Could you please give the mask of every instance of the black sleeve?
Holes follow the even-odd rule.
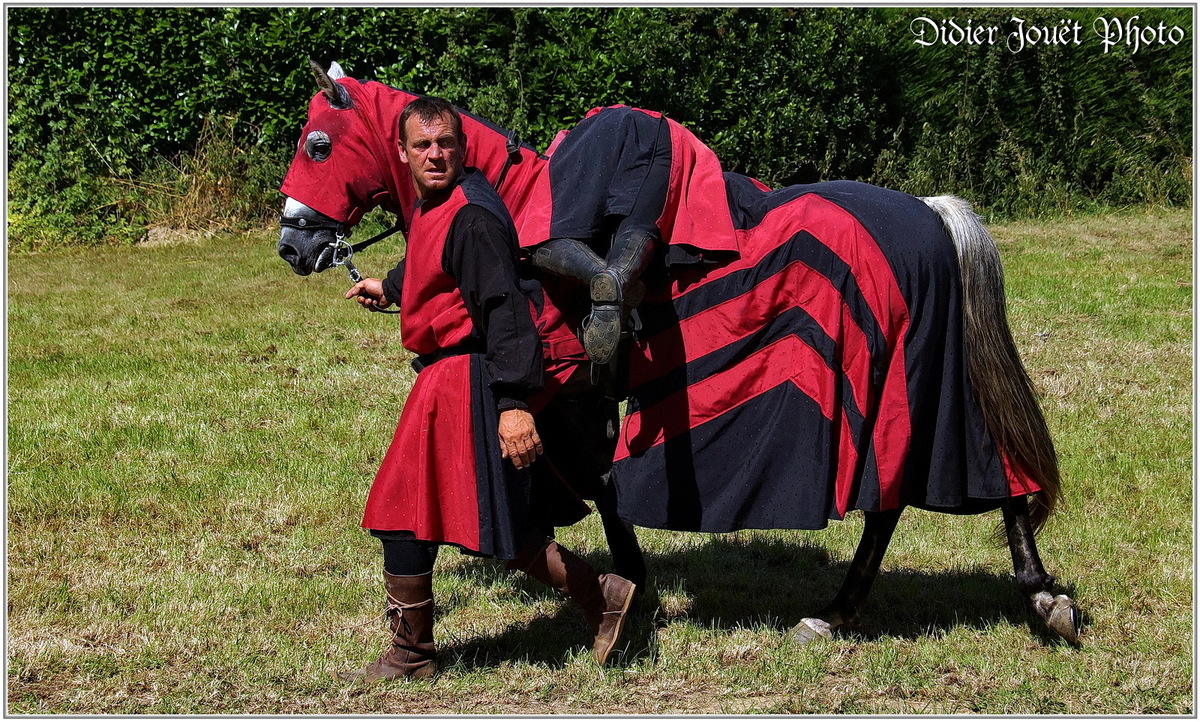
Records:
[[[480,206],[466,205],[456,214],[443,251],[443,269],[457,279],[460,291],[473,320],[485,343],[485,366],[491,380],[490,385],[501,409],[524,408],[526,397],[543,387],[544,373],[540,339],[530,314],[529,301],[520,289],[517,266],[517,240],[511,227]]]
[[[394,304],[398,308],[400,307],[404,273],[405,262],[403,259],[381,280],[385,297]]]

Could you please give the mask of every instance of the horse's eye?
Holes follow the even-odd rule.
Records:
[[[326,160],[330,157],[332,150],[332,143],[328,135],[324,131],[316,130],[309,133],[305,140],[304,146],[306,154],[313,160],[317,162],[322,162]]]

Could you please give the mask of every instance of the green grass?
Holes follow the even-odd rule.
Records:
[[[1044,401],[1064,470],[1066,502],[1039,539],[1043,560],[1082,606],[1088,620],[1078,649],[1043,638],[1012,587],[1009,554],[988,541],[997,516],[956,517],[909,510],[902,519],[862,626],[829,642],[798,648],[785,630],[829,599],[841,581],[862,527],[858,514],[821,532],[751,532],[708,536],[641,530],[653,582],[614,665],[600,671],[591,664],[582,615],[537,583],[447,549],[439,558],[435,583],[442,673],[436,681],[357,687],[333,682],[328,672],[369,662],[385,641],[378,545],[358,527],[363,501],[412,380],[394,316],[367,314],[343,299],[344,273],[298,279],[275,255],[270,233],[167,246],[82,249],[10,257],[8,283],[7,681],[9,714],[793,713],[1040,714],[1193,713],[1192,234],[1188,211],[1142,211],[996,227],[1006,265],[1013,330]],[[559,537],[599,566],[610,563],[595,515]],[[380,274],[396,246],[363,254],[362,270]]]

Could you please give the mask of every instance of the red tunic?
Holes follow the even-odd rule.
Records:
[[[407,244],[405,275],[401,303],[404,312],[401,317],[402,340],[404,347],[421,357],[456,348],[475,332],[470,315],[458,286],[458,280],[443,269],[442,262],[448,232],[455,215],[468,203],[460,184],[444,202],[419,206],[415,213]]]
[[[418,205],[410,228],[402,291],[402,337],[404,345],[424,362],[400,417],[396,432],[369,493],[362,524],[365,528],[390,531],[408,530],[421,540],[456,544],[478,554],[512,558],[529,522],[530,478],[500,458],[497,435],[498,400],[507,397],[526,399],[534,410],[545,402],[543,366],[550,352],[538,336],[540,286],[517,274],[515,231],[503,207],[482,176],[469,170],[449,194]],[[557,523],[572,523],[587,511],[578,505],[573,512],[554,517]],[[563,330],[542,330],[549,338]],[[472,219],[466,223],[456,221],[462,216]],[[479,265],[492,271],[480,273]]]

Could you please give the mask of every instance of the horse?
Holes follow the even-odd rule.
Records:
[[[628,405],[611,474],[620,499],[615,514],[636,525],[685,531],[721,532],[745,528],[819,528],[855,509],[864,512],[864,531],[843,583],[831,603],[788,630],[799,644],[827,637],[858,619],[904,507],[956,513],[1002,512],[1002,530],[1012,556],[1017,589],[1051,634],[1077,645],[1081,621],[1077,605],[1045,570],[1034,542],[1061,495],[1056,454],[1031,381],[1021,362],[1006,317],[1002,267],[995,242],[969,204],[952,196],[918,198],[857,182],[837,181],[773,190],[743,175],[722,173],[728,207],[742,255],[731,261],[663,273],[640,307],[641,329],[625,351]],[[286,197],[277,252],[301,276],[348,261],[346,235],[367,211],[379,206],[395,214],[402,229],[413,208],[414,194],[397,152],[399,113],[416,95],[378,82],[349,79],[335,62],[327,71],[310,61],[318,87],[292,164],[281,188]],[[461,111],[468,141],[466,161],[492,181],[518,226],[544,209],[531,207],[532,190],[551,160],[489,120]],[[941,354],[929,364],[921,353]]]

